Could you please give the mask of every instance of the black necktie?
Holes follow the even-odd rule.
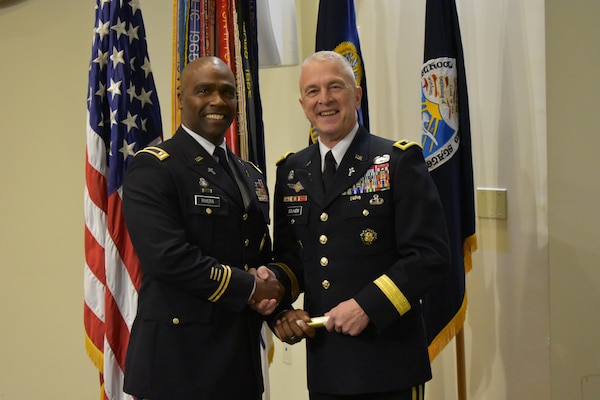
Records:
[[[213,154],[218,157],[218,162],[221,166],[227,173],[234,183],[236,181],[234,177],[233,172],[228,162],[227,161],[226,155],[224,149],[218,146],[214,150]]]
[[[322,176],[323,184],[326,192],[333,180],[334,175],[336,170],[336,162],[331,150],[326,153],[325,158],[325,167]]]

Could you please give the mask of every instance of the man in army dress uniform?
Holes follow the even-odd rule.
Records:
[[[266,314],[272,312],[283,290],[272,273],[264,266],[271,258],[271,242],[269,232],[269,199],[264,174],[250,163],[243,161],[228,150],[224,142],[224,135],[234,118],[237,108],[235,78],[224,62],[213,56],[190,61],[182,73],[178,104],[181,111],[182,124],[173,137],[156,147],[147,148],[138,152],[128,168],[124,183],[123,212],[132,243],[141,263],[142,276],[137,315],[133,325],[126,359],[124,391],[137,397],[151,399],[259,400],[263,391],[260,358],[259,340],[262,318],[251,306]]]
[[[274,216],[274,256],[276,263],[270,266],[286,289],[286,294],[275,315],[274,328],[280,340],[294,344],[306,336],[308,386],[311,400],[351,399],[386,400],[421,399],[424,383],[432,377],[420,301],[426,292],[443,279],[448,269],[449,259],[447,232],[439,196],[428,171],[419,144],[404,141],[394,142],[371,134],[357,122],[357,110],[361,102],[361,88],[356,85],[353,70],[346,58],[334,52],[325,51],[313,54],[303,63],[300,76],[300,102],[307,118],[319,133],[319,142],[284,158],[278,164]],[[292,310],[291,303],[304,291],[304,310]],[[328,316],[323,328],[310,327],[311,317]]]

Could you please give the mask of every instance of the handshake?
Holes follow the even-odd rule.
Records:
[[[275,274],[265,266],[261,266],[257,269],[252,268],[248,272],[255,276],[255,289],[248,303],[251,308],[260,314],[265,316],[272,314],[282,299],[285,291],[284,287],[280,283],[275,276]]]

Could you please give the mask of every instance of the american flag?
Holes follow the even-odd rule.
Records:
[[[101,392],[104,399],[132,399],[122,391],[124,365],[130,330],[136,314],[137,294],[141,280],[141,271],[122,217],[121,209],[123,176],[129,161],[137,150],[162,141],[162,126],[159,104],[150,64],[139,0],[96,0],[94,35],[89,71],[87,129],[84,209],[85,219],[84,320],[86,348],[92,361],[100,371]]]

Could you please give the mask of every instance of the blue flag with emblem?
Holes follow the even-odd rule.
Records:
[[[425,158],[442,200],[449,233],[451,252],[451,269],[445,281],[423,299],[426,326],[428,334],[430,359],[433,360],[452,338],[462,329],[466,314],[466,300],[465,273],[471,269],[471,255],[476,249],[473,171],[472,167],[471,138],[466,78],[459,24],[455,0],[427,0],[426,7],[424,62],[422,69],[422,144]]]
[[[361,105],[358,111],[359,115],[359,122],[369,131],[369,124],[367,90],[366,77],[365,70],[356,23],[354,0],[320,0],[319,5],[316,35],[315,51],[328,50],[334,51],[346,57],[350,62],[353,67],[357,85],[361,86],[362,90],[362,96]],[[318,133],[312,126],[308,143],[315,143],[318,137]]]

